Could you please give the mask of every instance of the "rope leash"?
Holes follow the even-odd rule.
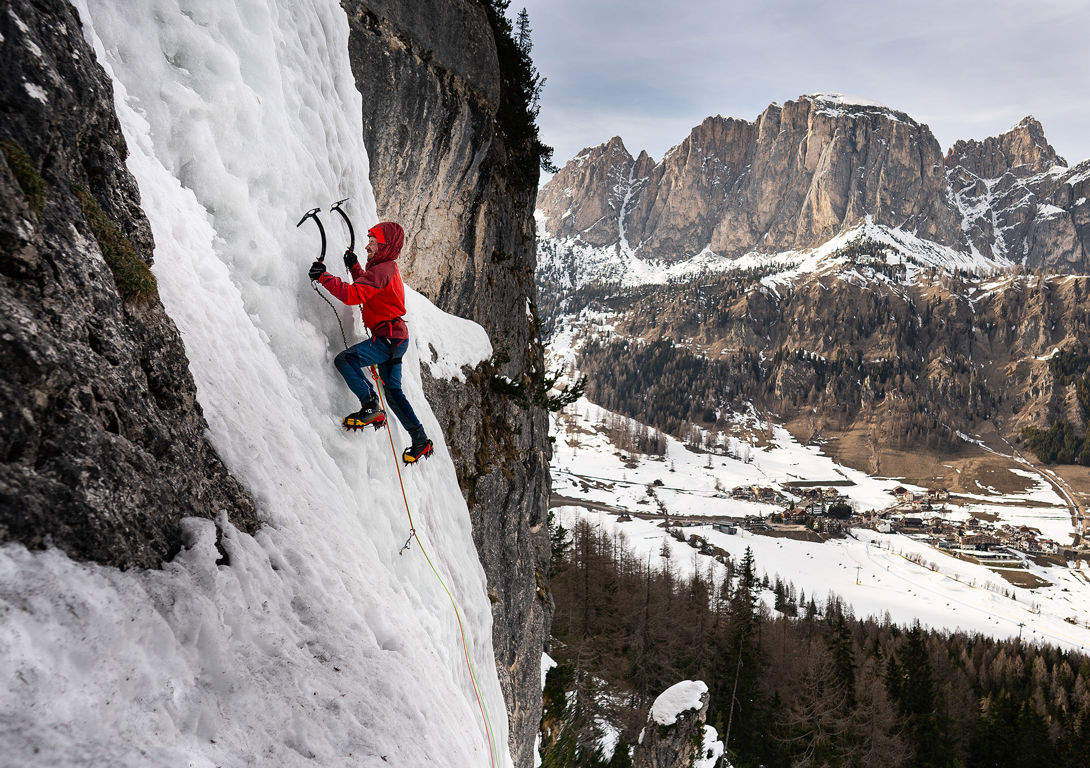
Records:
[[[342,337],[342,341],[347,352],[349,347],[342,321],[335,306],[318,288],[316,281],[311,281],[311,285],[315,292],[329,305],[337,320]]]
[[[399,555],[409,548],[414,538],[432,571],[446,594],[455,612],[458,624],[465,658],[475,695],[486,729],[486,735],[488,739],[490,765],[495,768],[495,739],[490,717],[482,697],[480,687],[469,650],[467,637],[460,611],[454,598],[427,551],[415,528],[393,439],[388,418],[386,428],[410,527],[410,534]],[[375,365],[370,367],[373,375],[383,411],[387,410],[384,394],[384,385]]]

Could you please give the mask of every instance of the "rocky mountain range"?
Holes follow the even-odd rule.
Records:
[[[752,252],[770,253],[813,248],[868,219],[958,251],[1031,268],[1070,273],[1090,272],[1090,160],[1070,168],[1048,143],[1040,124],[1029,116],[1003,135],[981,141],[958,141],[945,155],[928,127],[900,111],[829,95],[812,95],[768,107],[754,122],[717,116],[707,118],[657,164],[643,151],[634,159],[619,137],[579,153],[542,188],[537,208],[546,236],[588,246],[630,252],[646,262],[676,263],[708,251],[730,259]]]
[[[1084,433],[1086,414],[1074,391],[1079,372],[1062,371],[1051,361],[1057,349],[1076,354],[1090,337],[1090,314],[1086,307],[1090,261],[1090,160],[1070,168],[1048,143],[1039,122],[1029,117],[999,137],[957,143],[944,156],[929,129],[901,112],[831,96],[808,96],[766,109],[755,122],[709,117],[657,164],[644,153],[633,159],[619,137],[578,154],[545,185],[539,197],[539,296],[547,332],[568,348],[568,361],[590,377],[587,393],[597,403],[681,436],[724,427],[724,415],[752,407],[775,415],[803,440],[835,440],[841,460],[877,473],[921,448],[943,453],[969,448],[968,436],[984,437],[1009,452],[1026,427],[1044,429],[1064,418]]]

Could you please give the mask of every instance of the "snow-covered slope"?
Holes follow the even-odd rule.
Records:
[[[781,511],[783,506],[731,498],[730,490],[737,486],[764,486],[792,496],[791,482],[807,481],[839,486],[859,510],[886,508],[892,504],[891,490],[904,482],[900,478],[873,477],[836,463],[816,447],[799,445],[782,427],[761,423],[752,416],[740,419],[739,430],[761,441],[728,438],[720,454],[695,453],[673,438],[666,437],[666,454],[661,458],[620,451],[610,441],[603,425],[626,421],[583,399],[567,408],[555,419],[557,437],[552,463],[555,493],[577,502],[560,509],[561,524],[570,529],[581,516],[611,532],[621,531],[639,558],[664,567],[663,546],[670,552],[669,567],[684,574],[715,572],[720,579],[724,570],[716,561],[668,534],[654,516],[665,507],[676,525],[681,518],[694,523],[680,529],[686,538],[694,534],[739,559],[749,547],[754,555],[758,572],[793,583],[820,604],[835,593],[860,617],[872,616],[906,625],[918,620],[927,627],[975,632],[1001,638],[1019,636],[1085,652],[1090,648],[1090,582],[1085,578],[1086,562],[1047,567],[1025,560],[1024,571],[1048,583],[1036,589],[1018,588],[987,567],[955,558],[932,547],[919,537],[854,528],[848,536],[819,543],[752,533],[740,527],[733,534],[714,528],[712,523]],[[1023,493],[1001,496],[984,487],[941,514],[949,520],[966,520],[974,514],[1011,524],[1037,527],[1047,536],[1066,542],[1074,529],[1064,501],[1049,485],[1037,480]],[[632,513],[632,520],[620,521],[618,509]]]
[[[362,133],[360,100],[348,64],[348,21],[336,0],[222,3],[215,0],[77,0],[86,35],[114,80],[116,104],[156,244],[154,269],[164,304],[181,331],[215,448],[256,499],[266,527],[253,538],[222,524],[227,561],[219,560],[213,523],[192,521],[186,550],[159,572],[127,572],[72,562],[56,550],[32,554],[17,544],[0,547],[0,759],[6,765],[353,765],[507,766],[507,717],[494,666],[489,602],[452,463],[420,387],[421,350],[440,350],[432,374],[449,377],[492,353],[481,327],[444,314],[410,290],[408,320],[415,336],[405,362],[405,391],[437,445],[434,459],[405,471],[405,489],[418,539],[402,552],[411,528],[386,434],[344,434],[338,418],[356,405],[331,364],[342,343],[336,318],[307,282],[306,269],[319,250],[312,224],[295,229],[302,212],[347,196],[358,232],[377,221]],[[345,238],[334,217],[326,215],[333,271]],[[361,336],[352,310],[340,309],[351,341]],[[394,426],[397,453],[408,438]]]
[[[774,253],[752,252],[738,258],[727,258],[707,249],[687,259],[669,264],[644,259],[625,243],[616,246],[596,247],[575,238],[555,238],[542,231],[538,244],[538,282],[554,285],[559,289],[575,289],[592,284],[614,284],[624,287],[694,280],[704,275],[734,271],[757,270],[771,274],[767,281],[793,280],[804,275],[842,269],[847,261],[837,252],[857,240],[863,239],[885,245],[897,264],[906,264],[908,279],[914,280],[921,270],[934,270],[939,273],[961,271],[979,275],[988,275],[1014,266],[1013,262],[1003,258],[989,258],[977,252],[969,253],[935,243],[903,230],[878,225],[868,217],[863,223],[840,234],[815,249]],[[545,221],[539,214],[538,222],[541,227]]]

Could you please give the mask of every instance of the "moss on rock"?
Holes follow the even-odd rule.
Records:
[[[34,212],[36,216],[40,216],[44,206],[47,184],[40,175],[34,163],[24,150],[16,142],[9,140],[1,140],[0,149],[3,153],[7,163],[24,194],[30,207]]]
[[[145,303],[157,296],[157,282],[149,267],[137,254],[132,244],[109,218],[91,194],[80,186],[75,186],[74,190],[81,203],[84,215],[93,232],[105,259],[113,274],[119,292],[124,300],[135,303]]]

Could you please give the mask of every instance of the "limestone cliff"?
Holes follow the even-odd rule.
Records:
[[[204,436],[207,430],[180,336],[160,303],[150,271],[153,240],[135,182],[124,167],[127,150],[114,113],[112,86],[84,39],[74,8],[64,0],[12,1],[0,16],[4,76],[0,85],[0,138],[5,162],[0,162],[0,484],[0,542],[19,541],[33,548],[54,544],[73,557],[123,567],[156,567],[181,547],[180,519],[187,516],[213,517],[222,512],[241,529],[253,532],[257,525],[252,499],[227,471]]]
[[[770,253],[814,247],[870,218],[874,223],[897,228],[964,253],[978,252],[997,261],[1008,260],[1031,268],[1078,274],[1090,269],[1090,160],[1070,169],[1049,144],[1039,123],[1029,116],[1003,135],[980,141],[958,141],[944,158],[930,130],[904,113],[876,105],[854,103],[835,96],[816,95],[768,107],[754,122],[709,116],[657,164],[643,153],[635,160],[618,137],[574,157],[543,188],[538,205],[548,237],[601,248],[629,249],[645,261],[680,262],[707,250],[731,258],[750,252]]]
[[[952,455],[963,447],[962,434],[1018,444],[1023,427],[1047,428],[1058,417],[1067,417],[1081,430],[1081,419],[1071,404],[1074,384],[1060,382],[1049,362],[1055,349],[1078,350],[1090,336],[1089,281],[1086,277],[1017,275],[970,282],[957,277],[916,273],[910,281],[874,242],[845,248],[852,252],[845,263],[768,287],[759,273],[704,275],[697,281],[630,289],[586,288],[575,293],[567,310],[569,319],[585,306],[608,317],[607,330],[579,329],[578,369],[589,377],[588,397],[596,403],[677,435],[689,434],[690,423],[711,431],[729,428],[725,416],[753,408],[775,414],[805,442],[846,435],[842,459],[877,475],[897,452],[934,449]]]
[[[111,84],[86,43],[74,8],[64,0],[14,1],[0,17],[5,79],[0,86],[0,247],[0,424],[0,542],[19,541],[36,548],[54,543],[73,556],[119,566],[156,566],[179,549],[181,517],[225,515],[246,532],[258,528],[252,499],[227,471],[203,436],[207,432],[179,334],[160,303],[150,269],[153,241],[135,183],[124,167],[126,149],[114,110]],[[494,646],[511,724],[511,750],[520,766],[529,766],[540,715],[540,660],[552,611],[547,589],[548,540],[544,527],[549,483],[547,417],[530,395],[544,373],[534,305],[536,161],[530,175],[498,118],[507,93],[491,8],[469,0],[432,0],[422,3],[344,0],[351,26],[351,53],[364,103],[365,133],[380,216],[403,223],[408,234],[404,271],[406,282],[447,310],[484,324],[496,350],[495,360],[468,374],[468,385],[424,379],[458,468],[494,607]],[[501,376],[522,386],[502,394],[492,386]]]
[[[632,756],[633,768],[690,768],[698,760],[703,764],[710,762],[707,758],[713,758],[722,753],[722,745],[717,743],[709,756],[705,751],[705,724],[709,701],[707,685],[699,681],[685,681],[665,690],[651,706],[646,725],[641,732]]]
[[[541,715],[540,656],[547,638],[552,606],[547,591],[548,540],[544,524],[547,510],[549,445],[545,410],[522,398],[499,394],[492,385],[498,375],[533,389],[544,371],[534,306],[536,160],[529,179],[499,117],[509,83],[497,53],[497,34],[484,5],[468,0],[427,0],[421,4],[382,0],[342,0],[351,24],[350,53],[364,107],[366,141],[379,217],[401,222],[407,235],[403,270],[406,282],[447,311],[476,320],[489,331],[495,351],[494,362],[471,373],[467,385],[431,382],[427,396],[444,429],[470,509],[474,538],[484,566],[493,603],[493,641],[509,714],[512,752],[518,766],[532,766],[534,741]]]
[[[614,245],[623,236],[643,259],[670,262],[683,260],[707,249],[732,258],[752,250],[770,252],[813,247],[871,216],[876,223],[901,227],[944,245],[964,245],[959,213],[948,197],[940,147],[928,128],[902,113],[875,105],[856,104],[832,96],[804,96],[780,106],[772,104],[753,122],[716,116],[705,120],[653,167],[644,154],[634,161],[616,138],[605,146],[615,151],[586,150],[570,162],[543,188],[539,208],[550,236],[576,237],[595,245]],[[613,194],[612,178],[630,179],[624,212],[613,202],[602,205],[603,196]],[[617,224],[608,236],[587,227],[598,226],[597,209],[610,209]]]
[[[964,215],[966,230],[974,246],[984,254],[1004,257],[1033,269],[1065,273],[1086,273],[1090,266],[1090,160],[1069,169],[1065,160],[1058,156],[1045,137],[1042,125],[1032,117],[1027,117],[1009,131],[982,141],[958,141],[945,158],[950,186]]]

